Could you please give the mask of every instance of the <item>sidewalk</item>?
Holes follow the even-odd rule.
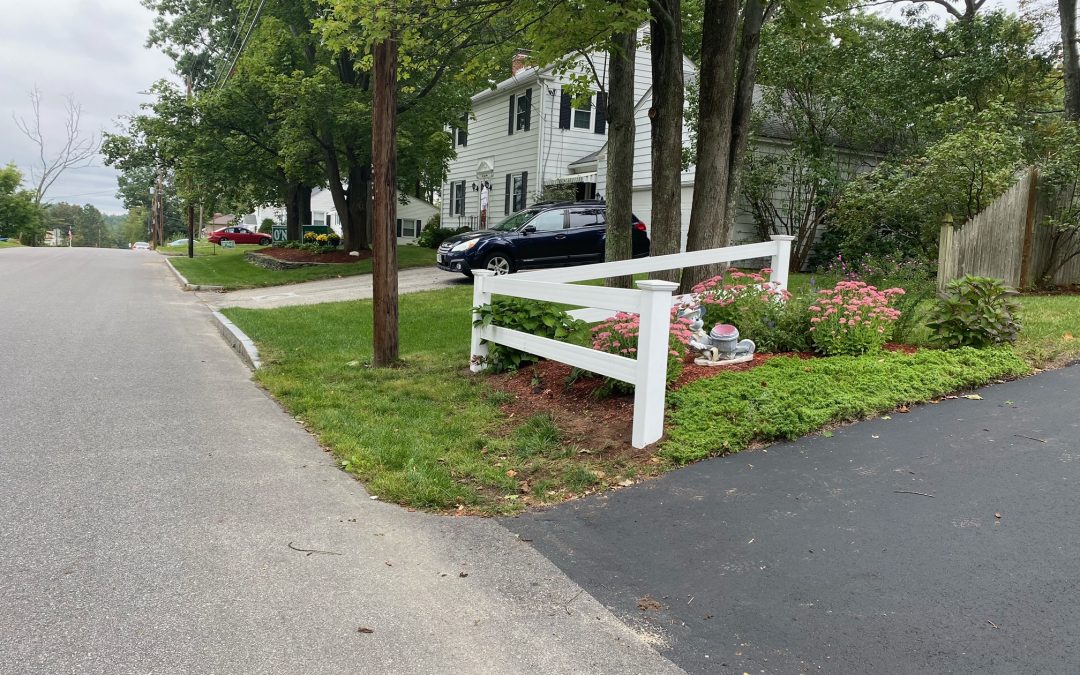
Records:
[[[253,309],[265,309],[288,306],[370,299],[373,293],[371,274],[354,276],[278,286],[234,291],[225,293],[195,292],[196,296],[212,308],[239,307]],[[399,290],[401,294],[465,285],[470,285],[470,281],[460,274],[445,272],[434,267],[401,269],[398,275]]]

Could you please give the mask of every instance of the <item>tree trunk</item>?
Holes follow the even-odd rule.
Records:
[[[706,0],[703,17],[698,122],[694,194],[687,240],[687,251],[705,250],[726,245],[731,235],[725,229],[725,212],[728,202],[729,175],[733,168],[730,163],[736,79],[736,37],[739,20],[739,0]],[[720,273],[720,264],[684,269],[680,291],[687,294],[697,282]]]
[[[285,206],[286,214],[286,221],[287,239],[291,241],[296,241],[300,240],[300,218],[297,194],[298,185],[294,183],[289,183],[286,188]]]
[[[651,126],[652,203],[651,214],[652,223],[651,254],[656,255],[675,254],[681,250],[681,198],[682,131],[684,96],[683,63],[680,0],[655,0],[650,3],[651,15],[651,64],[653,88],[652,105],[649,111]],[[677,280],[679,270],[666,270],[650,275],[657,279]]]
[[[629,260],[632,256],[632,190],[635,143],[634,95],[636,31],[613,35],[614,48],[609,52],[609,83],[606,114],[608,131],[606,201],[608,222],[605,249],[605,261]],[[605,279],[605,286],[630,288],[632,279],[628,276]]]
[[[1058,0],[1058,7],[1061,26],[1061,31],[1063,58],[1065,105],[1066,118],[1073,120],[1080,120],[1080,56],[1078,56],[1076,28],[1076,0]]]
[[[312,218],[311,199],[313,190],[310,186],[299,184],[296,188],[298,216],[300,228],[300,237],[302,240],[303,232],[303,225],[312,225]]]
[[[193,259],[194,255],[195,223],[195,216],[194,205],[189,203],[187,208],[188,230],[188,257]]]
[[[726,157],[715,158],[726,164],[726,186],[720,189],[725,199],[716,207],[721,219],[711,237],[699,231],[696,235],[697,244],[705,248],[729,245],[731,241],[740,193],[741,172],[750,133],[753,93],[756,80],[756,62],[761,30],[769,10],[758,0],[746,0],[742,15],[737,62],[733,57],[731,73],[735,78],[733,97],[734,101],[730,105],[731,114],[725,132],[729,137],[726,141]],[[720,272],[718,265],[690,269],[684,274],[680,291],[687,292],[693,285]],[[709,108],[704,100],[706,44],[710,39],[703,36],[702,69],[702,99],[700,105],[702,128]],[[695,177],[695,209],[697,205],[698,186],[702,183],[700,164]],[[726,36],[733,44],[738,22],[736,18],[736,24],[729,27],[732,32]],[[701,161],[702,129],[698,130],[699,162]],[[693,231],[695,220],[692,213],[690,226]],[[687,250],[701,250],[691,247],[689,240]]]
[[[372,114],[373,218],[373,366],[386,367],[395,364],[399,357],[398,326],[398,298],[395,219],[396,213],[396,132],[397,44],[392,36],[374,47],[374,84]]]

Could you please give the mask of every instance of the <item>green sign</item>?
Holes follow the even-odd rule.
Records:
[[[233,240],[224,239],[220,241],[221,248],[235,248],[236,244]]]
[[[274,243],[286,242],[288,238],[287,233],[287,227],[275,225],[272,228],[272,238]]]

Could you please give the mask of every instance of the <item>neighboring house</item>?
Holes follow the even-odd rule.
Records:
[[[396,209],[396,228],[398,243],[403,244],[414,243],[419,235],[423,227],[438,211],[437,207],[422,199],[397,192],[399,199]],[[312,216],[312,226],[327,226],[340,235],[342,230],[330,190],[320,189],[313,192],[311,200]],[[279,224],[284,225],[286,221],[285,208],[277,206],[262,206],[257,208],[255,213],[245,215],[241,221],[247,228],[258,229],[264,219],[268,218]]]
[[[577,199],[603,198],[606,190],[607,133],[603,92],[594,93],[588,107],[574,109],[569,95],[563,89],[572,76],[555,73],[552,67],[517,68],[511,77],[471,97],[472,113],[463,117],[459,127],[450,130],[457,157],[449,163],[447,179],[442,188],[441,224],[445,227],[467,226],[481,229],[481,193],[488,186],[487,223],[493,223],[537,201],[546,187],[560,183],[575,183]],[[635,55],[635,145],[632,201],[634,214],[651,226],[652,175],[651,166],[651,126],[648,113],[652,103],[651,60],[647,39]],[[754,138],[755,148],[770,152],[785,152],[792,144],[782,125],[765,123]],[[734,243],[759,241],[760,235],[748,205],[741,202],[733,234]],[[693,165],[682,173],[681,211],[683,249],[685,245],[692,204],[695,173]],[[607,54],[595,53],[588,55],[603,83],[607,77]],[[684,77],[688,87],[696,78],[696,68],[689,59],[684,59]],[[593,72],[583,57],[576,65],[581,74]],[[683,146],[690,147],[689,126],[684,126]],[[777,190],[777,199],[783,199],[787,191]]]

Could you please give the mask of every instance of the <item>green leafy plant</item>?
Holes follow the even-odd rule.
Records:
[[[480,315],[476,325],[494,325],[557,340],[569,340],[585,328],[585,322],[574,319],[551,303],[510,297],[498,297],[490,304],[475,309]],[[491,370],[498,372],[519,370],[522,366],[540,361],[539,356],[494,343],[487,343],[489,348],[488,365]]]
[[[275,221],[270,218],[264,218],[261,222],[258,232],[264,234],[271,234]]]
[[[472,231],[471,227],[465,226],[454,228],[442,228],[437,217],[433,217],[424,227],[416,242],[418,246],[435,249],[444,241],[448,238],[454,235]]]
[[[948,284],[931,310],[927,325],[933,332],[932,341],[940,345],[952,348],[970,346],[979,348],[1014,342],[1022,327],[1017,311],[1020,305],[1015,298],[1016,293],[997,279],[967,275]]]

